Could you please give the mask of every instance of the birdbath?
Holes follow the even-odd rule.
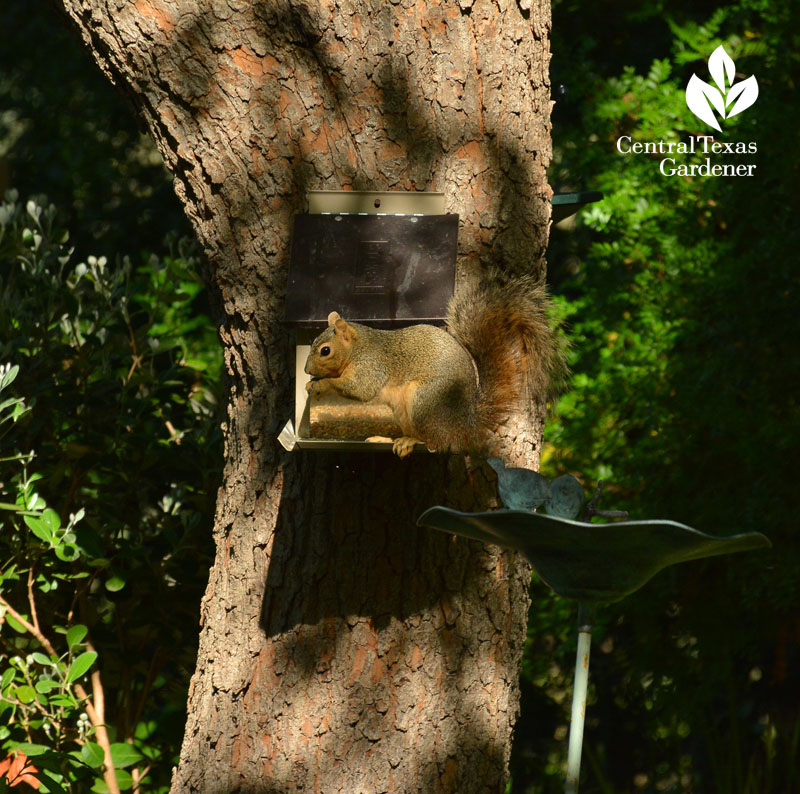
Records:
[[[551,481],[528,469],[508,468],[498,459],[491,459],[489,463],[498,474],[498,490],[505,509],[479,513],[465,513],[441,506],[430,507],[418,519],[418,524],[468,538],[520,551],[526,556],[541,579],[557,594],[578,601],[578,639],[565,790],[566,794],[577,794],[579,780],[593,618],[597,605],[616,602],[633,593],[664,568],[682,562],[771,546],[770,541],[761,533],[751,532],[722,537],[711,536],[688,526],[669,520],[618,521],[602,524],[587,523],[595,515],[612,518],[627,514],[595,509],[601,486],[589,506],[584,521],[574,520],[584,507],[584,493],[578,481],[568,474]],[[542,506],[545,512],[532,512]]]

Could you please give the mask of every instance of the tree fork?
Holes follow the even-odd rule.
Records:
[[[227,375],[226,462],[214,526],[217,554],[201,609],[200,650],[190,692],[185,740],[171,790],[207,794],[242,792],[503,792],[514,720],[518,710],[518,676],[526,628],[530,566],[518,555],[415,528],[416,516],[433,503],[477,510],[489,503],[493,487],[485,471],[456,458],[414,455],[404,462],[385,454],[282,453],[274,438],[291,410],[291,340],[281,322],[291,221],[309,189],[444,190],[449,211],[460,213],[459,279],[473,279],[501,259],[506,270],[543,272],[549,222],[549,3],[399,0],[238,3],[231,0],[61,1],[102,69],[131,95],[153,133],[211,264],[207,280],[220,327]],[[535,466],[541,437],[541,404],[507,424],[503,434],[509,463]]]

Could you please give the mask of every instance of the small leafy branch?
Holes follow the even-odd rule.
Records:
[[[220,356],[214,350],[214,326],[205,314],[199,264],[188,241],[168,240],[169,255],[142,254],[139,264],[127,257],[88,256],[76,264],[66,231],[58,227],[56,207],[38,200],[22,201],[10,190],[0,202],[0,360],[14,363],[0,367],[0,752],[0,792],[21,782],[42,792],[166,794],[180,739],[178,723],[169,718],[183,710],[196,633],[190,621],[178,621],[166,602],[188,616],[200,598],[211,547],[205,528],[212,512],[221,443],[217,419]]]
[[[708,61],[709,70],[715,85],[707,83],[693,74],[686,88],[686,101],[690,110],[703,121],[718,131],[722,131],[714,111],[724,120],[740,113],[750,107],[758,97],[759,90],[755,75],[734,84],[735,64],[721,44],[714,51]]]
[[[0,502],[7,515],[4,529],[17,553],[28,546],[20,519],[38,542],[36,555],[15,554],[0,566],[0,627],[7,627],[0,635],[0,710],[6,724],[0,727],[0,739],[8,756],[0,765],[7,786],[22,782],[42,791],[64,792],[69,767],[102,767],[104,784],[109,792],[119,792],[104,714],[104,695],[99,670],[91,673],[92,694],[88,693],[82,682],[94,665],[98,654],[87,640],[88,628],[80,623],[61,629],[67,648],[60,653],[40,622],[37,606],[37,592],[46,593],[57,588],[60,580],[82,577],[82,573],[70,574],[46,563],[51,553],[61,562],[72,562],[80,556],[73,527],[83,518],[83,510],[71,515],[66,527],[34,488],[40,477],[27,471],[34,456],[30,453],[2,457],[3,464],[17,463],[19,469],[2,488],[15,487],[16,500]],[[5,432],[30,410],[22,398],[3,396],[19,374],[19,366],[0,365],[0,426]],[[14,606],[5,594],[9,586],[24,580],[27,597],[26,612]],[[67,749],[72,742],[80,748],[77,754]],[[41,733],[49,744],[34,741]],[[44,563],[42,571],[37,573],[39,562]],[[27,648],[25,655],[13,651]]]

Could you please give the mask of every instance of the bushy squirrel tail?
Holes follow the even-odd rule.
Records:
[[[483,282],[458,290],[448,308],[447,330],[464,346],[474,359],[478,371],[479,395],[475,418],[479,427],[494,430],[521,402],[535,398],[544,399],[554,394],[566,378],[567,370],[565,361],[566,343],[553,327],[548,314],[548,296],[542,279],[531,275],[506,277],[501,274],[490,274]]]

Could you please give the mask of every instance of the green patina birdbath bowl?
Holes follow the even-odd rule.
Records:
[[[583,492],[577,480],[567,475],[551,482],[537,473],[525,469],[507,468],[496,458],[489,462],[498,474],[498,488],[502,502],[512,508],[480,513],[465,513],[441,506],[432,507],[419,516],[418,524],[472,539],[520,551],[528,558],[539,576],[556,594],[579,601],[578,640],[566,780],[565,794],[577,794],[584,722],[593,614],[597,604],[619,601],[639,589],[661,570],[677,563],[737,552],[769,547],[771,542],[761,533],[751,532],[722,537],[713,536],[670,520],[624,521],[596,524],[573,520],[583,507]],[[546,513],[532,511],[543,506]]]
[[[715,537],[679,523],[666,520],[626,521],[603,524],[591,524],[530,511],[504,509],[482,513],[464,513],[437,505],[424,512],[418,520],[419,524],[476,540],[518,550],[525,554],[542,580],[560,596],[590,603],[616,602],[638,590],[662,569],[677,563],[736,552],[768,547],[770,542],[763,534],[753,532],[724,537]]]

